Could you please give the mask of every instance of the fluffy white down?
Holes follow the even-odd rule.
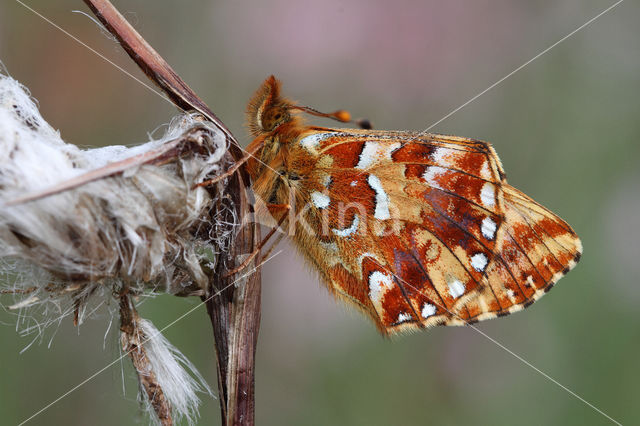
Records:
[[[140,165],[125,173],[97,180],[57,194],[22,204],[11,206],[4,204],[21,196],[40,191],[110,163],[155,149],[176,138],[196,124],[193,117],[186,115],[174,120],[163,137],[133,148],[118,146],[83,150],[62,140],[59,134],[40,115],[35,104],[23,87],[10,77],[0,75],[0,257],[4,259],[23,259],[60,276],[85,277],[89,280],[108,278],[121,278],[133,281],[162,281],[167,285],[177,266],[186,268],[193,280],[200,284],[207,281],[198,263],[198,241],[188,241],[187,231],[206,215],[212,199],[204,188],[191,189],[194,184],[220,168],[220,161],[226,148],[224,137],[212,128],[214,136],[207,156],[192,155],[162,166]],[[175,260],[167,264],[167,257]]]
[[[198,407],[200,400],[196,393],[205,393],[213,397],[212,390],[194,366],[176,347],[172,345],[150,321],[142,319],[137,322],[140,329],[147,339],[144,345],[149,363],[165,396],[173,409],[174,421],[179,424],[181,418],[187,420],[189,424],[193,424],[198,416]],[[143,399],[151,418],[154,418],[154,411],[150,404],[146,392],[142,391],[138,393]]]
[[[26,89],[13,79],[2,74],[0,65],[0,285],[13,292],[16,303],[9,308],[20,309],[17,327],[24,333],[36,333],[35,342],[48,324],[59,324],[61,318],[74,312],[74,299],[82,301],[78,314],[79,323],[91,309],[89,305],[112,305],[113,292],[125,283],[133,288],[172,293],[191,294],[201,290],[207,281],[200,263],[214,262],[222,240],[230,236],[217,233],[217,216],[211,217],[212,198],[208,191],[193,185],[222,169],[221,161],[226,150],[226,139],[217,129],[188,115],[177,117],[161,138],[136,147],[114,146],[84,150],[64,142],[59,135],[42,117]],[[142,320],[139,327],[151,338],[146,344],[150,363],[178,418],[183,417],[191,423],[197,414],[197,392],[212,392],[188,360],[160,334],[151,323]],[[213,136],[204,140],[204,154],[189,154],[160,166],[140,164],[119,174],[98,179],[62,192],[17,205],[8,203],[27,194],[36,193],[106,165],[160,148],[196,126],[208,128]],[[196,237],[195,228],[206,225],[212,226],[214,236]]]

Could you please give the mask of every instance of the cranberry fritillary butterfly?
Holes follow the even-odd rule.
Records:
[[[438,325],[462,325],[510,314],[530,305],[544,294],[579,261],[582,248],[580,240],[570,226],[556,215],[508,184],[498,156],[489,143],[460,137],[407,132],[325,128],[305,124],[300,112],[330,116],[295,104],[280,96],[280,82],[270,76],[255,94],[247,109],[248,124],[254,139],[247,151],[256,154],[247,164],[256,195],[265,201],[269,212],[291,226],[294,241],[305,257],[316,269],[332,294],[367,314],[384,335]],[[337,112],[334,117],[346,122],[345,113]]]

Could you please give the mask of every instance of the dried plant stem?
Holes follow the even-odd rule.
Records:
[[[259,230],[256,224],[245,220],[250,214],[252,197],[247,172],[241,167],[238,172],[229,178],[227,186],[221,192],[231,197],[234,213],[237,223],[246,224],[235,237],[226,258],[218,260],[215,270],[210,273],[209,279],[210,285],[204,297],[214,332],[218,372],[218,383],[223,423],[229,425],[241,424],[254,425],[254,375],[255,355],[260,319],[260,300],[261,282],[259,270],[213,297],[219,291],[238,278],[227,275],[227,271],[234,269],[243,255],[253,253],[260,239]],[[196,110],[224,132],[230,144],[228,158],[234,162],[240,162],[243,156],[239,144],[227,128],[206,105],[171,68],[157,52],[142,38],[108,0],[83,0],[96,16],[118,40],[122,46],[148,77],[164,91],[176,106],[184,110]],[[257,256],[246,267],[246,271],[253,271],[257,266]]]
[[[255,353],[260,322],[260,296],[261,288],[260,271],[256,269],[255,258],[241,274],[247,274],[246,280],[235,285],[230,285],[237,277],[227,274],[227,268],[220,264],[212,277],[211,285],[214,291],[222,291],[220,296],[206,299],[207,309],[212,322],[216,348],[221,411],[224,424],[231,425],[241,424],[254,425],[254,377]],[[241,258],[253,252],[259,238],[257,227],[243,227],[236,238],[236,243],[229,254],[231,259]],[[241,175],[235,174],[227,190],[234,198],[234,205],[241,211],[248,209],[246,191],[238,190],[242,182]]]
[[[147,354],[144,344],[151,336],[147,336],[139,326],[139,322],[140,318],[131,300],[126,287],[121,293],[119,298],[120,314],[120,329],[122,333],[121,339],[123,352],[129,356],[137,373],[140,385],[146,395],[151,406],[155,412],[160,422],[164,426],[169,426],[173,425],[172,412],[171,407],[160,385],[157,380],[150,363]]]

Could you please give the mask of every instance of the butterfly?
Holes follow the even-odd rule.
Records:
[[[254,155],[246,163],[255,194],[268,206],[258,214],[280,217],[279,223],[289,226],[294,242],[306,259],[316,270],[332,294],[366,314],[384,335],[441,325],[463,325],[510,314],[527,307],[543,295],[579,261],[582,250],[580,239],[569,225],[553,213],[507,183],[500,160],[491,145],[482,141],[446,135],[362,129],[341,129],[313,126],[305,123],[302,112],[349,121],[345,112],[326,114],[296,104],[280,95],[281,83],[271,75],[259,88],[246,108],[248,127],[254,139],[246,150]]]

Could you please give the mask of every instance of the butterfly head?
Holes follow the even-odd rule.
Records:
[[[339,110],[329,113],[324,113],[309,107],[296,104],[280,95],[281,82],[273,76],[269,76],[255,93],[248,105],[246,113],[247,123],[252,136],[257,137],[274,132],[285,125],[292,127],[300,126],[304,123],[298,113],[305,113],[313,116],[333,119],[340,122],[357,124],[361,129],[371,129],[371,123],[365,119],[352,120],[351,116],[347,111]]]
[[[294,114],[292,108],[294,104],[280,95],[280,82],[274,76],[270,76],[264,82],[254,95],[248,105],[246,113],[247,122],[250,132],[254,137],[273,132],[285,123],[293,123],[297,118]]]

